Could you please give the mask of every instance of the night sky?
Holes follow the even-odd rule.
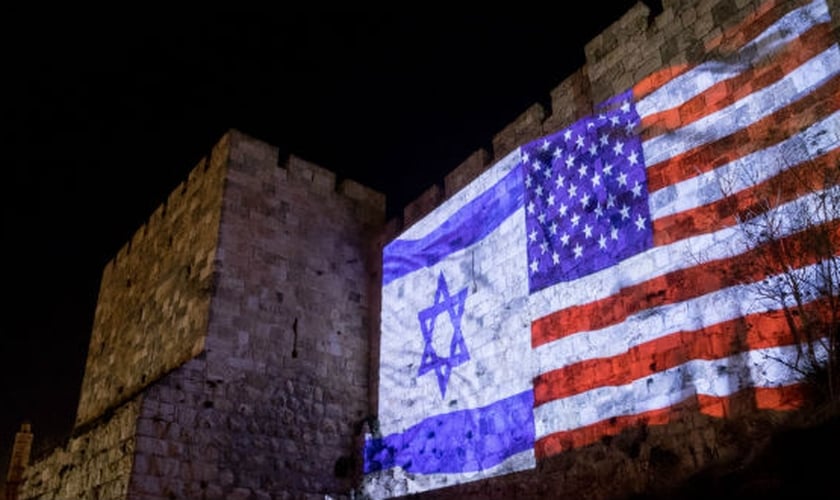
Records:
[[[393,215],[480,147],[490,148],[491,137],[535,102],[549,103],[549,91],[584,63],[583,45],[628,10],[635,1],[592,2],[590,11],[511,11],[516,5],[478,12],[350,10],[215,10],[204,6],[194,12],[69,10],[9,11],[0,20],[2,51],[2,207],[3,317],[0,336],[0,483],[5,479],[12,440],[22,421],[32,422],[36,454],[63,441],[72,429],[102,269],[228,128],[235,128],[387,194],[389,215]]]

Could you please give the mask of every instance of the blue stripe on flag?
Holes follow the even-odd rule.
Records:
[[[533,447],[535,432],[532,408],[533,404],[533,392],[529,390],[480,408],[459,411],[427,418],[401,433],[368,440],[365,444],[364,474],[399,466],[407,472],[425,474],[470,472],[484,470],[497,465],[512,456]]]
[[[415,240],[396,240],[385,247],[383,254],[383,285],[421,268],[433,265],[452,253],[470,246],[488,235],[520,207],[523,205],[524,193],[521,170],[518,166],[497,183],[468,203],[437,228],[423,238]]]

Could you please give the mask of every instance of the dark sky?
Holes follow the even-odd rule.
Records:
[[[578,5],[577,10],[515,11],[516,3],[480,12],[349,10],[214,10],[205,6],[194,12],[69,10],[7,11],[0,20],[2,103],[2,208],[3,316],[0,337],[0,482],[4,481],[11,442],[22,420],[32,422],[37,452],[69,436],[75,414],[102,268],[228,128],[236,128],[385,193],[391,215],[446,174],[534,102],[548,102],[548,92],[583,63],[583,45],[628,10],[636,2],[611,0]]]

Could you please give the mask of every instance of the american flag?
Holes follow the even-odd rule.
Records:
[[[797,248],[797,273],[818,274],[821,256],[808,246],[809,235],[798,212],[837,218],[840,200],[839,186],[821,184],[825,171],[840,166],[840,52],[831,34],[828,8],[823,0],[816,0],[787,12],[787,5],[770,3],[731,32],[752,38],[726,58],[655,74],[606,104],[600,113],[523,147],[531,298],[532,338],[538,365],[534,386],[537,457],[546,456],[595,441],[631,425],[666,423],[688,407],[716,416],[727,415],[732,397],[751,397],[755,408],[787,410],[801,403],[796,347],[779,301],[766,297],[766,282],[789,270],[781,260],[768,266],[771,244],[746,238],[738,216],[752,212],[762,192],[773,191],[772,206],[763,207],[781,222],[776,236],[789,248]],[[832,236],[835,249],[839,247],[838,220],[807,220]],[[806,308],[826,315],[828,302],[811,292]],[[835,211],[812,210],[827,199]]]
[[[789,410],[802,403],[798,346],[784,318],[787,302],[768,299],[765,287],[787,271],[815,278],[800,299],[801,309],[818,316],[829,314],[830,302],[817,288],[825,257],[809,245],[809,229],[824,230],[835,250],[840,247],[840,186],[825,173],[840,166],[840,50],[831,32],[829,12],[824,0],[806,2],[770,2],[706,47],[713,56],[693,66],[665,68],[598,106],[592,115],[516,149],[384,248],[379,377],[379,433],[366,441],[365,470],[373,495],[412,493],[532,468],[539,459],[589,444],[632,426],[666,424],[688,410],[725,418],[743,400],[753,409]],[[743,226],[745,214],[776,217],[775,244],[745,237]],[[792,258],[784,262],[766,258],[776,245],[785,246]],[[814,210],[833,202],[835,211]]]

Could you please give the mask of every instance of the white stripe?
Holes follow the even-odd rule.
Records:
[[[685,268],[714,260],[732,257],[752,248],[756,242],[745,239],[744,229],[739,227],[729,227],[715,232],[684,239],[671,244],[652,248],[608,268],[572,281],[558,284],[535,293],[529,297],[529,317],[536,319],[568,307],[589,303],[617,294],[624,288]],[[777,236],[782,237],[793,234],[814,224],[820,224],[840,217],[840,212],[827,213],[815,209],[824,203],[822,197],[840,197],[840,186],[835,186],[825,191],[811,193],[767,212],[766,217],[776,217],[780,218]],[[813,219],[783,215],[802,213],[813,214]]]
[[[535,408],[535,422],[537,439],[555,432],[572,430],[616,417],[632,415],[667,408],[698,394],[719,397],[727,397],[749,387],[779,387],[793,384],[805,378],[801,368],[805,367],[798,354],[797,345],[754,350],[715,360],[693,360],[681,365],[632,382],[622,386],[606,386],[562,399],[552,401]],[[821,360],[827,354],[821,343],[815,341],[814,348]]]
[[[670,81],[641,100],[635,106],[641,117],[643,117],[678,106],[718,83],[734,77],[751,66],[757,60],[768,56],[820,23],[831,22],[828,8],[824,0],[818,0],[789,13],[769,27],[757,37],[738,51],[731,62],[710,61],[703,63]]]
[[[764,181],[807,160],[813,159],[840,145],[840,110],[800,133],[784,141],[731,162],[718,168],[656,191],[650,195],[649,202],[652,219],[657,219],[714,202]]]
[[[533,449],[531,449],[512,456],[496,466],[479,471],[466,473],[432,474],[427,475],[407,473],[400,467],[379,471],[366,475],[363,484],[363,489],[369,498],[378,499],[391,498],[403,496],[474,481],[496,476],[534,468],[536,464]]]
[[[682,331],[693,331],[752,314],[780,310],[783,306],[776,297],[768,297],[768,283],[776,277],[770,277],[761,282],[739,285],[719,290],[688,300],[642,311],[630,316],[623,322],[597,330],[579,332],[538,347],[535,351],[537,373],[540,374],[588,359],[612,357],[626,352],[633,347]],[[818,283],[825,270],[825,262],[801,268],[797,273],[798,282],[806,285]],[[785,306],[795,306],[794,294],[787,294]]]
[[[479,176],[434,210],[434,216],[423,217],[399,236],[399,240],[412,240],[421,239],[440,226],[442,221],[446,221],[465,205],[497,183],[519,164],[521,159],[521,148],[516,148]]]
[[[775,83],[751,94],[727,107],[700,119],[670,133],[657,136],[642,143],[645,163],[649,167],[702,145],[707,144],[733,133],[765,117],[812,92],[816,88],[840,72],[840,51],[836,44],[800,66]]]

